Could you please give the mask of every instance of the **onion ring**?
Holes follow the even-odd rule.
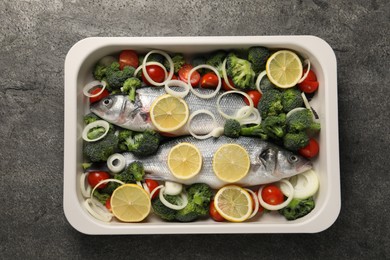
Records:
[[[252,196],[255,204],[255,208],[254,208],[252,213],[249,217],[248,219],[250,219],[254,217],[257,213],[259,209],[259,203],[256,193],[251,190],[247,188],[244,189],[247,190]]]
[[[207,99],[214,97],[219,91],[221,88],[222,83],[220,77],[218,77],[218,84],[214,92],[213,92],[209,94],[201,94],[197,91],[195,91],[190,82],[191,76],[193,73],[195,71],[201,68],[204,68],[212,70],[217,76],[219,75],[218,71],[213,67],[209,65],[205,64],[201,65],[199,65],[190,70],[189,74],[188,72],[188,77],[187,82],[190,87],[192,93],[198,97],[200,98]]]
[[[213,137],[213,133],[216,128],[217,128],[217,124],[215,116],[209,111],[205,109],[201,109],[194,112],[190,115],[187,123],[187,127],[190,134],[194,137],[198,139],[206,139],[210,137]],[[191,122],[198,114],[206,114],[210,116],[213,120],[214,128],[211,132],[205,135],[198,135],[193,132],[191,128]]]
[[[109,123],[103,120],[98,120],[88,124],[84,129],[82,133],[82,139],[88,142],[94,142],[99,140],[105,137],[107,134],[110,128],[110,127]],[[101,127],[105,128],[105,132],[100,136],[95,139],[89,139],[88,136],[89,131],[96,127]]]
[[[262,95],[263,91],[262,93],[260,86],[261,81],[266,74],[266,70],[265,70],[261,72],[258,76],[255,83],[256,88]]]
[[[99,220],[106,222],[110,222],[113,216],[108,210],[108,209],[95,199],[93,198],[89,198],[84,201],[84,206],[87,211],[94,217]]]
[[[159,197],[162,203],[169,208],[170,208],[174,210],[180,210],[184,208],[185,208],[188,203],[188,198],[186,194],[185,193],[181,193],[180,195],[182,199],[183,203],[182,205],[176,205],[169,202],[165,199],[164,194],[165,187],[162,187],[160,193],[159,192]]]
[[[292,201],[294,194],[294,189],[292,185],[289,181],[285,180],[280,180],[279,182],[286,184],[289,188],[290,190],[288,198],[283,203],[276,205],[271,205],[267,203],[262,199],[262,195],[261,194],[263,189],[265,185],[264,185],[259,189],[258,194],[258,198],[261,206],[269,210],[279,210],[285,207]]]
[[[108,84],[104,81],[93,81],[86,84],[83,89],[83,94],[88,97],[94,97],[98,96],[103,93],[103,92]],[[89,91],[97,86],[102,86],[101,90],[97,93],[93,94],[92,95]]]
[[[253,102],[249,95],[247,93],[237,90],[230,90],[232,91],[227,91],[220,95],[217,100],[217,109],[221,116],[227,119],[234,119],[238,121],[239,121],[239,119],[237,115],[235,116],[230,116],[223,112],[220,106],[220,102],[223,96],[234,93],[240,94],[244,96],[248,99],[249,103],[249,107],[253,108],[254,106]],[[247,113],[242,119],[248,117],[250,113]]]
[[[156,65],[162,68],[163,69],[165,74],[165,78],[169,77],[168,76],[168,73],[165,67],[161,63],[152,61],[153,62],[146,62],[145,66],[152,65]],[[139,72],[143,67],[143,64],[139,66],[138,67],[135,71],[133,75],[135,78]]]
[[[173,96],[183,98],[188,94],[190,90],[190,86],[186,83],[180,80],[168,80],[165,84],[165,91],[169,94]],[[184,91],[175,91],[170,88],[170,87],[175,86],[183,87],[184,89]]]
[[[85,172],[81,174],[80,179],[80,186],[81,192],[83,196],[83,197],[88,198],[90,197],[91,191],[91,187],[90,185],[86,185],[86,178],[88,174],[88,172]]]
[[[226,67],[227,60],[226,57],[222,64],[222,76],[224,80],[226,85],[233,90],[237,90],[238,89],[230,85],[230,83],[227,76]]]
[[[162,86],[167,82],[165,81],[171,80],[174,73],[174,66],[173,62],[171,58],[166,52],[158,50],[152,50],[145,55],[142,66],[142,70],[145,77],[150,84],[157,86]],[[170,64],[170,69],[168,77],[162,82],[161,83],[153,81],[151,78],[148,74],[146,68],[146,61],[150,54],[153,54],[151,53],[155,53],[163,55],[168,61]]]
[[[309,59],[305,59],[304,62],[305,63],[309,64],[308,65],[307,71],[306,72],[298,82],[297,84],[298,84],[304,81],[307,77],[309,73],[311,66],[310,60]]]
[[[124,156],[122,154],[116,153],[114,154],[112,154],[107,160],[107,166],[112,173],[118,173],[124,169],[126,165],[126,161]]]

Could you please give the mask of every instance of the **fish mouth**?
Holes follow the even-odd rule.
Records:
[[[298,167],[297,170],[300,173],[307,171],[313,168],[313,165],[311,161],[308,161]]]

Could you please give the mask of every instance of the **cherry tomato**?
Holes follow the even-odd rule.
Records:
[[[154,81],[158,83],[160,83],[164,81],[165,79],[165,73],[163,69],[160,66],[156,65],[148,65],[147,67],[146,65],[146,70],[150,78]],[[152,85],[146,78],[142,72],[142,78],[144,83],[148,85]]]
[[[89,99],[90,103],[93,103],[98,101],[108,96],[109,94],[109,93],[105,88],[102,93],[97,96],[91,97]],[[94,88],[91,92],[90,90],[90,94],[94,95],[95,94],[99,93],[100,92],[102,88],[98,87],[99,88]]]
[[[106,201],[105,206],[110,212],[111,210],[111,197],[109,197]]]
[[[178,80],[178,77],[174,74],[171,79],[172,80]]]
[[[136,68],[138,67],[139,63],[139,61],[138,56],[136,52],[132,50],[125,50],[120,53],[119,58],[120,70],[124,70],[122,69],[126,66],[130,66]]]
[[[213,88],[213,89],[217,88],[219,80],[219,78],[215,73],[211,72],[209,72],[202,76],[201,81],[201,88]]]
[[[226,83],[224,79],[222,77],[222,88],[226,91],[234,90],[234,89],[229,87]],[[234,87],[234,83],[233,83],[232,79],[228,78],[229,84]]]
[[[299,154],[307,158],[312,158],[318,155],[319,151],[319,145],[317,141],[315,139],[311,138],[310,137],[309,143],[308,145],[298,150]]]
[[[312,81],[317,81],[317,78],[315,73],[311,70],[310,70],[308,74],[308,75],[305,80]],[[307,69],[304,69],[303,71],[303,75],[306,73]]]
[[[107,172],[101,171],[93,171],[95,172],[90,172],[88,175],[88,182],[91,187],[93,188],[101,181],[110,178],[110,176]],[[105,184],[101,184],[97,189],[101,189],[107,186],[107,183],[103,183]]]
[[[220,213],[216,210],[213,199],[210,203],[209,212],[209,213],[211,217],[212,218],[216,221],[218,222],[222,222],[226,220],[219,214]]]
[[[145,179],[145,182],[149,189],[150,193],[156,188],[159,186],[158,182],[154,180],[150,179]],[[153,195],[152,199],[154,199],[159,193],[159,191],[156,191]]]
[[[270,184],[263,187],[261,195],[263,200],[268,204],[272,205],[276,205],[281,204],[284,200],[284,196],[280,189],[276,185],[272,184]]]
[[[307,93],[311,93],[315,92],[318,88],[319,84],[317,80],[317,78],[315,74],[312,70],[310,70],[307,77],[306,77],[304,81],[298,84],[299,89],[303,92]],[[303,74],[305,74],[307,70],[305,69],[303,72]]]
[[[259,91],[255,90],[251,90],[246,93],[249,95],[253,102],[255,109],[256,107],[257,109],[258,103],[260,100],[262,96],[262,95]],[[244,98],[244,102],[249,106],[250,105],[248,100],[245,96]]]
[[[188,82],[188,76],[189,72],[193,69],[193,66],[189,64],[184,64],[180,69],[178,73],[179,77],[179,79],[185,82]],[[196,87],[199,83],[200,79],[200,75],[199,72],[195,71],[191,74],[190,82],[192,86],[192,87]]]

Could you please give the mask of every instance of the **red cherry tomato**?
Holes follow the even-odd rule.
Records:
[[[299,154],[307,158],[312,158],[318,155],[319,151],[319,145],[317,141],[315,139],[311,138],[310,137],[309,143],[308,145],[298,150]]]
[[[276,185],[272,184],[270,184],[263,187],[261,195],[263,200],[268,204],[272,205],[276,205],[281,204],[284,200],[284,196],[280,189]]]
[[[219,214],[220,213],[216,210],[213,199],[210,203],[209,212],[209,213],[211,217],[212,218],[216,221],[218,222],[222,222],[226,220]]]
[[[310,70],[308,74],[308,75],[305,80],[312,81],[317,81],[317,78],[315,73],[311,70]],[[304,69],[303,71],[303,75],[306,73],[307,69]]]
[[[225,91],[234,90],[234,89],[229,87],[226,83],[224,79],[222,77],[222,87]],[[233,83],[232,79],[228,78],[229,84],[234,87],[234,83]]]
[[[318,88],[319,84],[317,80],[317,78],[315,74],[312,70],[310,70],[307,77],[306,77],[304,81],[298,84],[298,86],[301,91],[309,94],[315,92]],[[305,69],[303,72],[303,74],[305,74],[307,70]]]
[[[217,88],[219,82],[219,78],[215,73],[211,72],[209,72],[202,76],[201,81],[201,88],[210,88],[214,89]]]
[[[249,95],[253,102],[255,108],[257,108],[259,102],[262,96],[262,95],[259,91],[255,90],[251,90],[246,93]],[[245,96],[244,98],[244,102],[249,106],[250,104],[247,98]]]
[[[148,65],[147,67],[146,65],[146,70],[150,78],[154,81],[158,83],[160,83],[164,81],[165,79],[165,73],[163,69],[160,66],[156,65]],[[142,78],[144,83],[148,85],[153,85],[148,81],[143,73],[142,74]]]
[[[178,80],[178,77],[175,75],[173,75],[171,79],[172,80]]]
[[[139,63],[139,61],[138,56],[136,52],[132,50],[125,50],[120,53],[119,58],[120,70],[124,70],[122,69],[126,66],[130,66],[136,68],[138,67]]]
[[[150,179],[145,179],[145,182],[149,189],[150,193],[159,186],[158,182],[154,180]],[[154,199],[159,193],[159,191],[156,191],[153,195],[152,199]]]
[[[109,197],[106,201],[105,206],[110,212],[111,210],[111,197]]]
[[[178,73],[179,77],[179,79],[185,82],[188,82],[188,76],[189,72],[193,69],[193,66],[189,64],[184,64],[180,69]],[[200,79],[200,75],[199,72],[195,71],[191,74],[190,82],[192,86],[192,87],[196,87],[199,83]]]
[[[90,172],[88,175],[88,182],[91,187],[93,188],[101,181],[110,178],[110,176],[107,172],[101,171],[93,171],[95,172]],[[96,189],[101,189],[107,186],[107,183],[103,184],[102,184]]]
[[[105,88],[102,93],[97,96],[91,97],[89,99],[90,103],[93,103],[98,101],[108,96],[109,94],[109,93]],[[99,88],[94,88],[91,92],[90,90],[90,94],[94,95],[95,94],[99,93],[100,92],[102,88],[98,87]]]

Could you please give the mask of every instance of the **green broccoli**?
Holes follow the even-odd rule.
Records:
[[[259,46],[259,47],[256,46],[254,47],[249,48],[248,55],[248,60],[252,63],[253,71],[254,69],[255,73],[258,73],[264,70],[267,60],[268,59],[270,55],[270,51],[268,48],[262,47]]]
[[[263,140],[268,140],[269,137],[268,136],[262,124],[259,124],[257,125],[245,127],[241,127],[240,135],[245,136],[253,136],[261,138]]]
[[[165,58],[164,56],[158,53],[153,53],[149,55],[147,61],[145,62],[158,62],[162,64],[164,64]]]
[[[119,140],[119,149],[123,151],[129,151],[138,156],[146,156],[154,154],[158,149],[160,144],[161,136],[156,132],[152,130],[147,130],[141,133],[132,131],[130,130],[124,129],[119,132],[118,136]]]
[[[122,71],[121,69],[120,71],[120,66],[118,62],[114,62],[107,68],[106,73],[106,77],[105,79],[107,83],[107,86],[108,90],[112,91],[113,90],[117,90],[121,88],[126,80],[134,76],[135,68],[134,68],[130,66],[125,66]]]
[[[232,119],[227,119],[224,126],[224,135],[232,138],[236,138],[240,136],[241,127],[240,123],[236,120]]]
[[[206,64],[211,66],[215,68],[218,72],[221,77],[222,75],[222,65],[224,61],[227,56],[227,53],[221,49],[210,54],[206,61]]]
[[[87,125],[98,120],[101,120],[97,115],[91,112],[84,116],[83,120],[84,120],[85,125]]]
[[[258,109],[263,119],[267,117],[268,116],[273,116],[277,115],[282,112],[283,108],[282,103],[282,95],[280,91],[275,89],[269,89],[263,93],[262,97],[259,102],[258,105]]]
[[[114,176],[114,178],[123,182],[128,183],[136,183],[134,182],[143,180],[145,173],[144,168],[141,162],[137,161],[133,161],[135,162],[130,163],[124,170]]]
[[[178,72],[183,65],[185,64],[185,60],[182,54],[176,54],[174,55],[173,55],[172,59],[174,66],[174,73],[178,73]],[[169,71],[170,69],[170,65],[167,59],[166,61],[165,59],[164,64],[165,68]]]
[[[260,83],[260,88],[263,93],[270,89],[276,89],[277,91],[277,87],[270,81],[266,75],[262,78],[262,79]]]
[[[242,59],[237,57],[234,53],[229,53],[227,57],[227,61],[226,65],[227,71],[228,76],[231,78],[236,88],[237,88],[241,90],[247,90],[251,89],[254,85],[254,81],[255,73],[251,67],[251,63],[247,60]]]
[[[212,189],[206,184],[202,183],[196,183],[187,187],[186,190],[188,197],[188,203],[184,209],[178,210],[175,216],[175,219],[181,222],[188,222],[193,221],[200,217],[208,215],[210,202],[213,195]]]
[[[87,133],[87,137],[92,140],[96,139],[103,135],[106,131],[107,130],[103,127],[97,126],[99,127],[94,127]]]
[[[268,137],[270,137],[273,139],[279,139],[283,137],[285,135],[286,131],[286,114],[283,113],[276,116],[269,116],[264,119],[261,124],[262,124],[262,128]]]
[[[111,127],[110,129],[105,137],[97,141],[93,142],[84,142],[83,149],[83,153],[86,158],[90,160],[88,161],[94,162],[107,161],[108,157],[113,154],[117,150],[118,146],[118,138],[115,134],[115,132]]]
[[[157,195],[157,198],[156,198],[152,200],[152,204],[153,212],[162,219],[167,221],[171,221],[175,220],[175,215],[176,217],[177,210],[172,209],[165,206],[161,201]],[[178,204],[179,199],[180,201],[180,196],[176,195],[175,196],[171,195],[164,195],[165,199],[172,204]]]
[[[200,55],[198,56],[196,56],[192,58],[190,64],[194,67],[199,66],[197,65],[202,65],[206,64],[206,58],[204,56]],[[206,70],[202,68],[197,71],[201,74],[204,74]]]
[[[93,75],[95,79],[100,81],[104,79],[106,75],[106,73],[107,67],[99,64],[95,64],[97,65],[94,67]]]
[[[302,131],[294,133],[287,133],[283,138],[283,144],[286,149],[293,151],[297,151],[302,148],[308,145],[310,139],[306,132]]]
[[[121,91],[124,93],[128,93],[130,102],[131,101],[134,102],[135,100],[136,89],[141,87],[142,85],[141,81],[138,78],[132,77],[130,78],[128,78],[124,83],[122,88],[121,86]]]
[[[294,198],[286,207],[279,210],[279,213],[283,215],[287,220],[294,220],[302,217],[310,213],[315,207],[315,202],[312,196],[311,198],[303,199],[296,199]]]
[[[102,194],[103,193],[111,195],[114,191],[114,190],[118,188],[121,184],[120,184],[116,182],[108,182],[106,186],[100,190]],[[114,177],[115,179],[115,176]]]
[[[286,114],[287,113],[293,109],[298,107],[302,107],[304,103],[303,104],[303,99],[301,95],[301,91],[298,88],[294,87],[295,88],[290,88],[283,91],[282,92],[282,102],[283,110]]]
[[[105,193],[97,191],[96,189],[93,194],[93,195],[98,201],[104,205],[105,205],[106,201],[110,198],[110,194]]]
[[[287,131],[290,132],[309,131],[314,133],[319,131],[321,127],[319,123],[313,121],[313,115],[311,110],[307,109],[303,109],[301,110],[295,111],[286,119]]]

